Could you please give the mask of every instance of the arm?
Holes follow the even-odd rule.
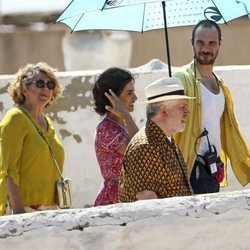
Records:
[[[21,114],[15,109],[11,109],[5,116],[1,122],[0,127],[0,138],[1,136],[0,145],[0,173],[2,173],[0,180],[0,187],[1,203],[0,205],[4,205],[4,210],[8,194],[11,206],[16,207],[14,212],[23,212],[23,208],[20,202],[19,187],[18,189],[19,180],[20,157],[22,153],[23,147],[23,142],[25,135],[25,129],[23,125],[23,120]]]
[[[129,141],[127,141],[122,145],[120,145],[122,146],[118,148],[117,151],[118,152],[123,155],[124,155],[126,150],[129,143]]]
[[[128,133],[130,137],[130,139],[137,133],[139,129],[138,128],[132,117],[128,111],[126,116],[125,114],[124,120],[126,124],[126,127],[128,131]]]
[[[120,191],[120,200],[124,202],[131,201],[149,199],[157,199],[158,195],[157,194],[159,190],[158,180],[160,176],[156,166],[161,163],[161,159],[158,151],[151,147],[147,143],[139,146],[131,145],[129,147],[124,158],[124,160],[119,187]]]
[[[126,116],[124,120],[126,124],[126,126],[129,136],[128,140],[125,141],[116,151],[123,155],[124,155],[125,152],[129,143],[131,138],[135,135],[138,130],[137,126],[134,121],[132,117],[128,111],[127,114],[128,112],[128,116]]]
[[[13,209],[13,214],[16,214],[25,213],[24,207],[21,200],[19,191],[19,187],[15,184],[10,176],[7,176],[6,179],[6,183],[7,191],[9,199],[10,204]]]
[[[112,108],[111,106],[107,106],[104,108],[108,109],[106,110],[112,113],[119,118],[123,120],[124,120],[125,123],[130,137],[131,138],[138,132],[138,128],[132,117],[129,112],[123,104],[120,98],[116,96],[114,92],[111,90],[110,89],[110,94],[106,93],[105,94],[106,97],[108,98],[112,105]]]
[[[130,138],[123,143],[116,151],[123,155],[125,152],[131,138],[138,132],[138,128],[132,117],[129,112],[123,104],[120,98],[111,90],[110,89],[110,94],[106,93],[105,94],[105,95],[109,100],[111,102],[112,106],[106,106],[107,111],[111,112],[113,114],[124,121],[126,125],[127,131],[129,135]]]
[[[157,194],[153,191],[147,190],[140,192],[136,194],[136,196],[137,200],[141,200],[152,199],[158,199],[158,198]]]

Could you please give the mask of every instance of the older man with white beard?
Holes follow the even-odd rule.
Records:
[[[184,89],[180,80],[173,78],[164,78],[156,81],[147,86],[145,90],[147,99],[147,121],[145,126],[133,137],[128,146],[125,154],[119,184],[119,200],[122,202],[130,202],[145,199],[152,199],[191,195],[192,190],[187,173],[187,169],[180,151],[172,137],[173,133],[184,131],[186,120],[189,114],[188,105],[188,99],[194,99],[184,95]]]

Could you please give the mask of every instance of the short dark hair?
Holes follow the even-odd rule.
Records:
[[[195,34],[197,29],[200,27],[205,28],[215,28],[217,30],[219,38],[219,42],[221,39],[221,30],[218,24],[215,22],[211,20],[205,19],[206,20],[202,20],[198,23],[197,23],[192,32],[192,45],[194,45]]]
[[[105,91],[109,93],[109,89],[111,89],[118,97],[129,82],[134,82],[134,76],[128,71],[120,68],[112,67],[114,68],[109,68],[106,70],[96,78],[92,92],[94,100],[94,108],[96,112],[102,116],[106,114],[108,112],[105,108],[106,105],[110,105],[110,103],[108,99],[105,95]]]

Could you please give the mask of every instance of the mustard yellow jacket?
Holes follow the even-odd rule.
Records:
[[[234,174],[242,186],[247,185],[250,181],[250,151],[239,129],[234,113],[234,107],[231,94],[227,86],[225,85],[220,77],[215,74],[217,80],[223,91],[225,98],[225,108],[220,122],[221,132],[221,143],[222,149],[221,156],[224,161],[229,158]],[[189,63],[173,73],[173,77],[177,77],[182,81],[185,90],[185,94],[196,97],[195,101],[190,101],[189,105],[190,115],[187,121],[185,131],[175,135],[175,140],[182,152],[185,162],[186,160],[189,175],[190,175],[196,158],[195,149],[196,138],[202,133],[201,122],[201,92],[200,88],[201,80],[201,75],[196,67],[196,76],[195,78],[194,62]],[[196,148],[198,149],[200,145],[200,140],[197,140]],[[225,186],[227,184],[225,179],[224,184]]]

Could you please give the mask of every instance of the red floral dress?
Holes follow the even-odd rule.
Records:
[[[125,128],[121,126],[113,120],[107,117],[105,117],[99,124],[97,127],[95,137],[95,148],[97,160],[99,164],[101,173],[104,179],[104,181],[101,186],[94,204],[96,206],[106,205],[113,204],[118,202],[118,190],[119,178],[121,170],[122,165],[123,155],[115,151],[127,141],[129,140],[129,136]]]

